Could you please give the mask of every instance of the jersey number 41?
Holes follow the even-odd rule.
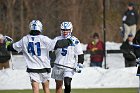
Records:
[[[32,43],[34,42],[29,42],[28,45],[27,50],[28,48],[28,53],[31,53],[33,55],[41,56],[41,53],[40,42]],[[35,51],[36,49],[36,53]]]

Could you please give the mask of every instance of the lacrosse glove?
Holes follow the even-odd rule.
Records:
[[[81,72],[83,68],[83,64],[79,63],[78,63],[75,69],[77,73],[81,73]]]

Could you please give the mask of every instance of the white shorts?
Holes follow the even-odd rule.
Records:
[[[73,69],[65,68],[61,68],[54,66],[52,70],[51,78],[52,78],[56,80],[63,80],[65,78],[63,77],[68,77],[72,78],[74,74],[74,70]]]
[[[47,73],[29,73],[30,79],[32,83],[33,80],[37,82],[42,83],[47,82],[45,81],[50,80],[51,75],[50,77],[50,75],[52,74],[45,72]]]

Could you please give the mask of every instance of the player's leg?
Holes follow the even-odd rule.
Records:
[[[64,69],[62,68],[60,68],[56,66],[54,66],[52,70],[52,72],[51,76],[54,80],[55,78],[56,86],[56,93],[62,93],[62,88],[64,76]]]
[[[50,70],[49,72],[43,73],[41,73],[39,74],[41,79],[40,79],[42,83],[44,93],[50,93],[49,85],[49,81],[51,77],[51,75]]]
[[[62,93],[62,90],[63,80],[55,80],[56,84],[56,93]]]
[[[43,83],[42,84],[44,92],[45,93],[50,93],[49,84],[49,80],[48,80]]]
[[[65,88],[64,93],[70,93],[71,91],[71,84],[72,78],[74,74],[74,70],[70,69],[66,69],[64,73],[64,84]]]
[[[65,77],[64,80],[64,84],[65,88],[64,93],[70,93],[71,91],[71,82],[72,78],[68,77]]]
[[[33,93],[39,93],[39,83],[33,80],[32,79],[32,84],[31,82]]]
[[[40,77],[38,73],[31,73],[30,71],[29,75],[32,87],[33,93],[39,93],[39,89]]]

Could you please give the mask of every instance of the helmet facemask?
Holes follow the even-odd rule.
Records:
[[[71,36],[71,29],[61,29],[61,36],[64,36],[62,37],[67,38]]]

